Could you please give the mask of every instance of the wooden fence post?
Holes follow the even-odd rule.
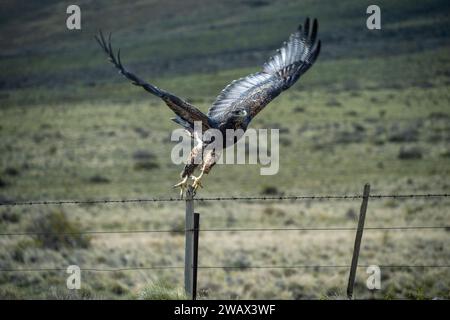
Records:
[[[198,252],[199,232],[199,228],[200,214],[198,213],[194,213],[193,236],[193,255],[192,259],[193,261],[191,271],[192,269],[192,300],[196,300],[197,294],[197,282],[198,260]]]
[[[366,213],[370,191],[370,184],[365,184],[364,188],[362,201],[360,209],[360,214],[358,222],[357,232],[356,233],[353,253],[350,272],[349,277],[347,289],[347,295],[348,299],[352,299],[356,273],[357,268],[361,242],[363,233]]]
[[[194,195],[192,186],[189,186],[186,191],[186,200],[185,223],[185,260],[184,273],[185,291],[188,296],[191,297],[193,296],[192,287],[193,282],[192,275],[193,277],[192,268],[193,263],[194,233],[193,231],[194,227],[194,203],[193,199]]]

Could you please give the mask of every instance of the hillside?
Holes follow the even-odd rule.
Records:
[[[124,64],[143,78],[190,101],[205,112],[226,84],[257,70],[306,16],[319,18],[322,52],[316,63],[296,85],[276,99],[251,123],[252,128],[280,128],[280,172],[273,176],[260,176],[259,165],[217,165],[205,180],[199,196],[358,194],[366,181],[371,183],[373,194],[402,193],[449,193],[450,189],[450,71],[450,3],[446,1],[377,1],[382,10],[382,31],[369,31],[365,25],[367,1],[270,1],[266,0],[226,1],[136,1],[129,4],[122,1],[78,1],[82,11],[82,31],[68,31],[65,26],[65,4],[58,1],[3,0],[0,7],[0,201],[71,199],[110,199],[177,197],[178,192],[170,187],[178,181],[181,166],[172,163],[170,134],[177,126],[168,119],[174,115],[160,100],[129,84],[110,66],[94,39],[96,31],[112,32],[113,45],[121,50]],[[178,233],[109,234],[78,237],[0,236],[0,268],[61,268],[74,263],[85,267],[114,268],[183,264],[183,236]],[[441,226],[435,230],[393,231],[372,230],[364,234],[360,263],[388,265],[449,265],[448,199],[371,200],[366,226]],[[200,265],[248,267],[254,265],[347,265],[350,261],[354,232],[204,232],[200,241]],[[183,228],[183,203],[0,207],[0,232],[98,230],[108,231]],[[198,283],[202,298],[265,298],[270,299],[343,298],[348,269],[227,270],[219,268],[201,270]],[[87,273],[82,292],[66,293],[64,272],[16,273],[0,272],[0,298],[152,298],[155,283],[175,292],[182,286],[182,269]],[[211,202],[198,204],[204,228],[248,228],[355,227],[359,201]],[[364,287],[365,270],[358,270],[357,298],[449,298],[450,279],[449,268],[421,269],[383,270],[383,290],[370,292]]]
[[[247,70],[235,70],[241,68],[257,69],[267,58],[307,16],[316,17],[320,20],[320,36],[324,44],[320,62],[325,63],[330,61],[347,62],[360,61],[365,66],[352,81],[364,86],[368,82],[383,83],[393,75],[404,85],[405,79],[419,82],[435,74],[421,75],[423,71],[412,70],[415,79],[408,77],[398,78],[407,67],[402,64],[381,79],[373,74],[374,70],[387,71],[367,62],[389,59],[416,53],[434,52],[447,47],[450,23],[448,17],[450,6],[447,1],[381,1],[383,32],[371,31],[365,28],[366,10],[369,1],[344,1],[331,5],[326,1],[280,1],[272,2],[263,0],[233,1],[173,1],[159,2],[139,1],[128,4],[118,1],[79,1],[82,12],[82,31],[70,31],[65,28],[65,4],[58,1],[46,1],[39,5],[26,1],[3,1],[0,37],[2,43],[0,80],[4,103],[47,101],[80,101],[111,98],[124,99],[123,94],[133,93],[132,100],[149,97],[124,85],[122,79],[114,76],[114,71],[105,64],[103,56],[93,38],[99,29],[113,33],[114,45],[122,49],[123,59],[132,70],[137,70],[148,79],[162,83],[183,96],[195,98],[206,97],[210,102],[233,77],[246,75]],[[331,89],[357,70],[312,70],[302,81],[316,88]],[[198,84],[174,80],[178,75],[197,74],[202,76]],[[223,70],[234,70],[231,74],[221,75]],[[48,88],[51,92],[39,93]],[[209,74],[206,81],[201,80]]]

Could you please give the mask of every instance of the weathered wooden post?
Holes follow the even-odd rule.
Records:
[[[349,277],[347,289],[347,295],[348,299],[352,299],[356,273],[357,268],[361,242],[363,233],[366,213],[370,191],[370,184],[367,183],[364,187],[363,196],[361,205],[360,210],[360,214],[358,222],[357,232],[356,233],[354,247]]]
[[[193,281],[192,264],[193,266],[194,231],[193,233],[194,225],[194,199],[193,201],[194,194],[192,186],[189,186],[186,191],[186,200],[185,223],[185,265],[184,269],[185,289],[186,294],[190,297],[194,296],[192,290]]]

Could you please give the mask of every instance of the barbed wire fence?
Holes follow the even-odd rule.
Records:
[[[0,206],[25,206],[48,205],[64,205],[71,204],[75,205],[84,204],[107,204],[160,202],[184,202],[185,199],[170,197],[168,198],[146,198],[124,199],[102,199],[80,200],[55,200],[33,201],[24,201],[4,200],[0,201]],[[236,196],[224,197],[213,197],[193,198],[193,201],[201,202],[210,201],[268,201],[291,200],[353,200],[362,199],[363,195],[354,194],[356,195],[318,195],[296,196],[248,196],[240,197]],[[439,198],[450,197],[450,194],[444,193],[430,193],[426,194],[373,194],[369,195],[369,199],[384,199],[388,198],[393,199],[422,198]]]
[[[185,261],[184,266],[178,265],[151,266],[112,268],[97,268],[93,267],[81,268],[81,271],[92,272],[111,272],[168,269],[184,269],[184,278],[185,290],[188,296],[195,300],[197,295],[197,269],[247,270],[254,269],[297,269],[346,268],[350,269],[347,290],[347,298],[352,299],[356,272],[357,268],[366,268],[370,266],[358,264],[358,260],[361,242],[364,231],[378,230],[393,231],[422,230],[426,229],[433,230],[450,230],[450,225],[379,226],[369,227],[364,226],[366,210],[369,200],[391,199],[434,198],[450,198],[450,193],[395,194],[370,194],[370,187],[367,183],[362,194],[344,195],[267,196],[221,197],[202,197],[196,198],[192,189],[188,189],[185,199],[171,197],[167,198],[104,199],[68,200],[13,201],[9,200],[0,200],[0,207],[64,205],[80,205],[101,204],[108,205],[134,203],[173,202],[186,202],[185,223],[185,229],[155,229],[133,230],[88,230],[73,232],[36,232],[32,231],[0,232],[0,237],[44,235],[120,234],[159,233],[176,233],[185,234]],[[249,265],[243,266],[221,265],[198,265],[198,245],[200,232],[266,232],[268,231],[331,231],[356,231],[352,260],[350,265]],[[286,201],[284,200],[299,201],[306,200],[310,201],[335,200],[362,200],[359,218],[357,227],[306,227],[284,228],[279,227],[273,228],[199,228],[200,214],[194,212],[194,202],[223,201]],[[66,268],[2,268],[0,272],[67,272]],[[378,265],[380,269],[433,268],[450,268],[450,264],[440,265],[433,264],[427,265],[416,265],[403,264],[399,265]]]

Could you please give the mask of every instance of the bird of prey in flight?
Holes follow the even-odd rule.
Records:
[[[96,39],[108,56],[109,60],[120,72],[125,77],[135,85],[141,87],[152,94],[162,99],[176,115],[172,120],[185,128],[198,142],[191,151],[181,175],[182,181],[173,187],[181,187],[180,193],[181,198],[189,183],[188,178],[194,179],[192,185],[194,192],[202,186],[201,179],[204,174],[208,174],[218,158],[215,150],[207,147],[209,142],[197,137],[194,131],[194,122],[201,123],[202,130],[218,129],[225,138],[227,129],[241,129],[245,131],[251,121],[262,109],[282,92],[292,86],[313,64],[319,55],[321,43],[317,39],[318,23],[315,18],[311,24],[308,17],[304,24],[299,26],[297,30],[291,34],[288,40],[263,66],[261,71],[233,81],[222,90],[206,114],[191,104],[172,94],[146,82],[126,69],[121,62],[120,49],[115,55],[111,43],[111,36],[106,40],[101,31]],[[197,177],[192,174],[199,167],[201,172]]]

